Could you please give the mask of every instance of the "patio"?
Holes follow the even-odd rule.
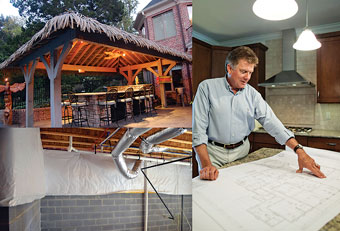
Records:
[[[156,107],[157,115],[147,117],[143,116],[135,117],[136,122],[131,119],[126,120],[119,120],[119,126],[132,127],[184,127],[188,128],[192,126],[192,110],[191,106],[184,107],[178,106],[169,106],[166,108]],[[35,122],[33,127],[51,127],[51,120],[45,120],[43,121]],[[114,122],[111,126],[117,126]],[[64,126],[69,128],[69,125]]]

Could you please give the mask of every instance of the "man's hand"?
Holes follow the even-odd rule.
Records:
[[[212,166],[207,166],[200,170],[200,179],[203,180],[216,180],[219,174],[219,172],[216,167]]]
[[[304,167],[308,169],[315,175],[320,178],[326,178],[326,177],[320,170],[320,165],[317,164],[314,160],[314,159],[309,156],[304,150],[300,149],[299,148],[297,152],[298,156],[298,161],[299,169],[295,172],[300,173],[302,173]]]

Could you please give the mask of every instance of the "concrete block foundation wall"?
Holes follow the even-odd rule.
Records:
[[[47,196],[41,200],[41,231],[67,231],[74,230],[78,231],[96,230],[94,231],[107,230],[142,231],[144,226],[144,194],[140,193],[113,193],[115,194],[96,196]],[[166,209],[162,204],[156,194],[149,194],[149,205],[148,230],[160,231],[161,230],[181,230],[181,213],[182,197],[175,195],[162,195],[163,199],[175,217],[175,220],[168,219],[169,215]],[[183,208],[184,213],[183,220],[183,230],[190,230],[192,219],[192,207],[191,196],[183,196]]]
[[[33,202],[21,205],[12,207],[0,207],[0,231],[18,231],[22,230],[29,231],[41,231],[41,227],[40,200],[37,200]]]

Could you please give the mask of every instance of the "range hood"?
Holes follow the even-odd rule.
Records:
[[[293,47],[293,45],[296,40],[296,36],[295,29],[290,29],[282,31],[283,42],[282,40],[283,61],[282,65],[283,67],[283,71],[273,76],[262,83],[259,83],[258,86],[273,88],[276,87],[281,88],[286,87],[284,88],[291,87],[311,87],[316,86],[312,82],[305,80],[296,70],[296,51]]]

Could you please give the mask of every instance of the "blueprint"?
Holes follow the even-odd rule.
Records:
[[[317,163],[321,165],[321,169],[328,178],[320,179],[310,174],[306,168],[302,174],[295,173],[297,166],[297,155],[291,151],[284,151],[272,157],[219,170],[219,178],[215,181],[203,181],[198,178],[193,179],[193,230],[197,231],[204,230],[259,230],[263,231],[284,230],[294,230],[309,231],[318,230],[330,220],[340,213],[340,153],[317,149],[305,148],[308,154],[315,159]]]

